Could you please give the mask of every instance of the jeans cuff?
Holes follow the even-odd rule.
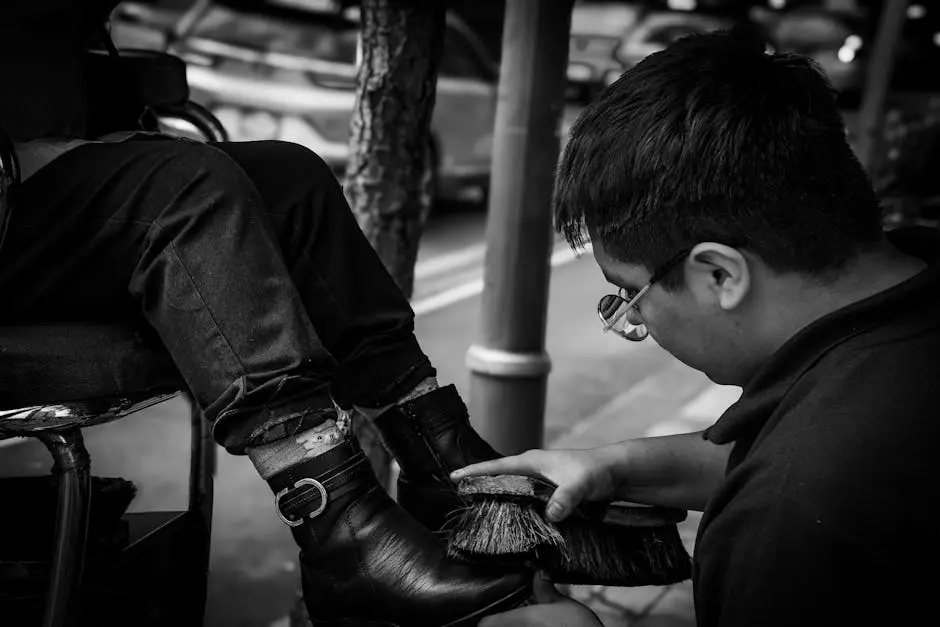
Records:
[[[327,404],[318,398],[296,398],[275,407],[245,408],[224,412],[213,424],[213,433],[215,440],[231,454],[244,455],[247,448],[270,443],[316,427],[329,419],[336,419],[337,415],[331,401]]]

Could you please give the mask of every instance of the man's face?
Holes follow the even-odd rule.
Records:
[[[631,324],[645,324],[652,338],[663,348],[682,362],[704,373],[716,383],[741,385],[746,381],[751,365],[747,355],[747,347],[736,316],[721,306],[720,298],[713,284],[716,275],[695,267],[698,264],[686,259],[674,271],[684,273],[686,284],[682,289],[670,291],[655,283],[638,301],[636,309],[628,314]],[[595,258],[609,284],[635,294],[648,283],[652,272],[644,266],[621,262],[606,253],[601,243],[595,240],[592,245]]]

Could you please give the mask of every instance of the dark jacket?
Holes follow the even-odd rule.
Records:
[[[741,397],[705,435],[716,443],[735,442],[725,482],[709,504],[700,525],[695,554],[695,611],[701,627],[900,625],[923,609],[925,617],[936,613],[935,595],[940,588],[940,504],[940,231],[923,228],[893,232],[890,237],[899,248],[928,262],[930,267],[900,285],[831,314],[806,327],[780,349],[745,388]]]

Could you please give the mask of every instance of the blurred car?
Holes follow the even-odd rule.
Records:
[[[232,141],[275,139],[302,144],[319,154],[342,179],[349,154],[350,123],[355,101],[359,56],[359,27],[355,13],[328,13],[299,8],[296,1],[266,2],[207,2],[180,39],[172,43],[170,50],[185,60],[193,100],[211,110],[226,128]],[[490,172],[497,89],[497,66],[474,33],[456,15],[448,14],[431,128],[434,142],[436,198],[481,202],[485,196]],[[148,20],[157,25],[163,21],[151,11],[130,5],[112,19],[112,34],[119,47],[135,47],[121,31],[123,22],[130,22],[131,30]],[[192,130],[181,126],[170,130],[184,134]]]
[[[786,12],[778,17],[768,30],[772,42],[776,51],[783,53],[795,53],[812,58],[821,66],[833,86],[839,94],[840,101],[846,105],[859,102],[864,83],[868,49],[861,23],[853,20],[851,16],[828,11],[817,7],[801,7]]]
[[[622,2],[607,2],[595,0],[584,0],[576,3],[573,8],[567,74],[570,94],[574,99],[588,100],[609,83],[605,78],[610,74],[618,76],[623,70],[621,62],[613,55],[625,32],[637,22],[642,12],[641,5]]]
[[[776,49],[781,52],[791,52],[811,57],[818,62],[839,94],[840,105],[845,109],[855,109],[860,105],[871,57],[877,22],[870,14],[866,20],[864,14],[829,10],[819,7],[796,7],[782,12],[761,11],[756,18],[764,23]],[[927,3],[910,5],[897,46],[891,81],[891,92],[909,92],[940,93],[940,40],[937,35],[940,30],[940,10]]]
[[[909,5],[907,19],[904,25],[898,48],[892,83],[892,88],[900,91],[935,94],[940,93],[940,8],[935,1]]]
[[[625,70],[637,64],[651,54],[662,51],[675,41],[687,35],[705,33],[732,28],[738,22],[728,17],[703,13],[679,11],[652,11],[644,16],[636,25],[625,34],[620,45],[616,49],[615,54]],[[614,82],[620,75],[609,75],[607,79],[607,84]]]

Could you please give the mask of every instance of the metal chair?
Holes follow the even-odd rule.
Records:
[[[86,551],[90,505],[90,459],[82,439],[83,428],[117,420],[177,395],[184,387],[169,357],[151,329],[124,325],[92,324],[78,321],[47,324],[0,326],[0,438],[31,437],[40,440],[54,459],[52,473],[57,483],[57,514],[51,563],[33,566],[48,577],[42,622],[43,627],[57,627],[75,624],[87,564]],[[130,538],[121,555],[141,556],[144,544],[152,547],[162,536],[187,539],[185,555],[192,557],[186,584],[190,597],[184,601],[190,614],[172,624],[201,624],[205,601],[212,513],[215,446],[205,420],[194,410],[192,416],[191,455],[189,478],[189,502],[186,511],[129,515]],[[188,100],[188,88],[167,99],[167,90],[155,90],[163,101],[152,104],[135,96],[134,102],[146,115],[136,115],[138,129],[156,130],[156,119],[163,117],[186,120],[210,140],[225,141],[224,129],[211,114]],[[0,131],[0,247],[11,211],[11,194],[19,183],[19,168],[10,142]],[[154,52],[121,53],[123,62],[139,63]],[[163,54],[160,59],[168,65],[179,64],[178,60]]]

